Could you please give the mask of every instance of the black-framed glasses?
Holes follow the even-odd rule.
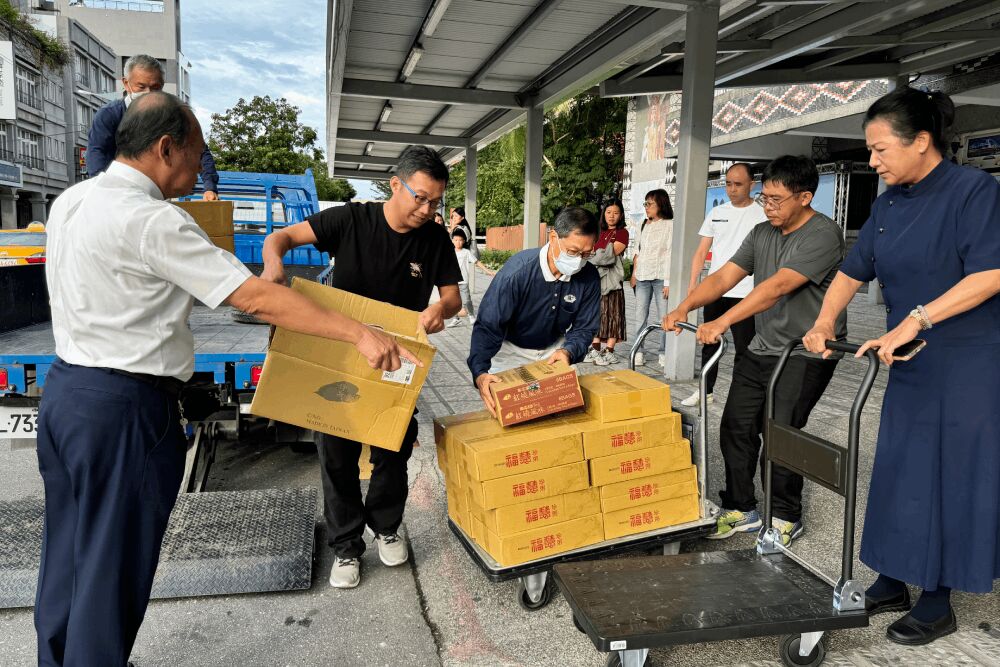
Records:
[[[764,208],[771,208],[778,209],[784,202],[801,193],[802,192],[795,192],[788,196],[780,199],[762,194],[758,194],[753,200]]]
[[[418,207],[422,207],[429,204],[431,205],[432,210],[437,210],[443,204],[443,199],[438,199],[432,200],[422,195],[416,193],[406,182],[401,179],[399,179],[409,193],[413,196],[414,200]]]

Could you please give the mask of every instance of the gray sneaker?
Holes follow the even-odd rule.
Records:
[[[456,316],[446,322],[446,328],[452,328],[458,326],[462,324],[462,319]]]
[[[342,589],[348,589],[357,587],[361,581],[360,570],[360,559],[356,558],[344,558],[337,556],[335,560],[330,576],[329,582],[332,587]]]
[[[408,551],[405,541],[396,533],[383,535],[376,535],[375,541],[380,559],[386,566],[392,567],[400,565],[408,561]]]
[[[596,365],[603,366],[613,365],[619,363],[620,361],[619,357],[615,354],[613,350],[605,349],[594,362]]]
[[[597,363],[597,361],[600,357],[602,353],[592,347],[591,347],[586,355],[583,360],[584,362]]]

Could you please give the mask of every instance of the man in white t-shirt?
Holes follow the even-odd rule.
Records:
[[[712,208],[698,234],[702,237],[693,257],[688,293],[692,293],[698,283],[708,252],[712,252],[710,274],[722,268],[736,252],[748,234],[758,224],[768,220],[763,208],[750,197],[753,180],[750,164],[745,163],[735,163],[726,172],[726,192],[731,201]],[[737,304],[753,290],[753,278],[749,275],[718,300],[704,307],[704,321],[714,321]],[[755,335],[754,318],[748,318],[731,326],[734,343],[736,361],[740,359]],[[707,401],[712,403],[714,386],[718,375],[717,367],[712,369],[707,378]],[[703,346],[702,359],[703,366],[718,350],[718,343]],[[685,406],[698,406],[700,391],[696,391],[681,403]]]

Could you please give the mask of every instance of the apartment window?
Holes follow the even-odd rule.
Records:
[[[60,107],[64,106],[64,89],[61,80],[46,77],[43,83],[43,96],[46,101]]]
[[[99,92],[106,93],[113,92],[116,86],[116,82],[113,76],[102,71],[101,75],[101,79],[102,83]]]
[[[37,109],[42,109],[42,100],[39,89],[39,75],[18,64],[16,70],[16,80],[17,100],[24,105]]]
[[[85,86],[89,86],[90,84],[88,61],[86,57],[78,51],[74,55],[74,75],[77,82]]]
[[[91,125],[94,117],[94,112],[91,107],[77,100],[76,105],[76,128],[78,131],[85,132],[89,131]]]
[[[55,161],[62,163],[66,163],[66,143],[63,139],[51,137],[45,137],[46,153],[46,158]]]
[[[10,162],[15,161],[15,157],[13,135],[13,125],[6,123],[0,123],[0,159]]]
[[[18,128],[17,133],[17,140],[18,158],[21,163],[33,169],[44,170],[44,161],[40,155],[41,135],[25,129]]]

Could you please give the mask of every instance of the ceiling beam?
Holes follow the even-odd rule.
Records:
[[[606,0],[611,4],[615,4],[678,11],[685,11],[705,4],[704,0]]]
[[[460,105],[475,105],[495,108],[514,109],[524,108],[517,94],[508,92],[391,82],[356,79],[344,79],[340,95],[347,97],[354,97],[441,103]]]
[[[995,42],[983,41],[960,43],[937,49],[933,49],[902,59],[900,66],[900,74],[922,73],[944,68],[968,60],[995,53],[997,49]]]
[[[399,161],[399,157],[387,157],[367,155],[358,155],[338,154],[336,157],[336,162],[346,164],[359,164],[373,166],[384,166],[395,167]]]
[[[337,140],[346,140],[381,142],[393,144],[418,144],[441,147],[468,148],[471,141],[466,137],[444,136],[381,131],[340,128],[337,131]]]
[[[390,172],[386,172],[370,170],[333,168],[333,176],[337,178],[371,180],[388,180],[392,178],[394,174]]]
[[[336,151],[336,135],[340,117],[340,85],[343,80],[347,54],[348,40],[353,4],[353,0],[331,0],[328,4],[328,24],[326,50],[327,62],[326,91],[327,100],[326,127],[326,136],[328,167],[332,172]]]
[[[762,54],[752,53],[739,56],[721,64],[717,69],[717,82],[726,83],[794,56],[811,50],[845,36],[849,35],[851,31],[877,21],[886,15],[900,12],[900,2],[882,0],[877,3],[864,3],[848,7],[822,19],[805,25],[783,36],[773,40],[772,49]]]

